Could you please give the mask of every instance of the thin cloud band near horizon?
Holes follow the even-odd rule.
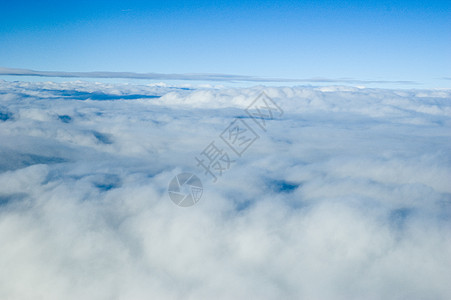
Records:
[[[341,78],[337,79],[325,78],[305,78],[301,79],[291,78],[273,78],[243,75],[200,73],[172,74],[156,73],[115,72],[103,71],[78,72],[58,71],[43,71],[27,69],[0,67],[0,76],[23,76],[46,77],[73,78],[105,78],[138,79],[165,80],[178,80],[201,81],[213,81],[236,82],[262,82],[269,83],[273,82],[308,83],[336,83],[359,84],[409,84],[416,85],[421,84],[415,81],[403,80],[399,81],[381,80],[358,80],[350,78]]]

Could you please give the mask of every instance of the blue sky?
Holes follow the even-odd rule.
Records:
[[[259,76],[299,78],[323,77],[328,78],[351,78],[365,80],[409,80],[421,82],[422,86],[449,87],[451,81],[442,78],[451,76],[451,1],[361,1],[189,1],[14,1],[1,3],[0,16],[0,67],[63,71],[118,71],[172,73],[218,73]]]

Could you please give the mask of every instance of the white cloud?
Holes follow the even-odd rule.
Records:
[[[449,184],[451,177],[450,136],[451,92],[446,90],[392,90],[334,87],[321,88],[289,87],[218,88],[208,87],[186,89],[162,84],[154,85],[107,84],[87,82],[34,83],[0,81],[0,299],[7,299],[299,299],[450,299],[448,280],[451,274],[451,190]],[[264,133],[248,118],[243,119],[261,136],[241,157],[233,156],[236,161],[215,184],[197,166],[194,158],[213,140],[226,151],[218,136],[236,116],[245,117],[243,110],[263,89],[285,112],[282,118],[270,121]],[[204,194],[199,203],[189,208],[178,208],[167,196],[167,186],[172,177],[182,171],[196,172],[204,183]]]

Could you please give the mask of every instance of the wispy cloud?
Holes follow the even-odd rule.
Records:
[[[255,82],[268,83],[272,82],[277,83],[325,83],[338,84],[342,83],[353,84],[407,84],[411,85],[419,83],[413,81],[399,81],[377,80],[358,80],[350,78],[340,78],[336,79],[326,78],[303,78],[299,79],[293,78],[273,78],[241,75],[219,74],[173,74],[151,73],[116,72],[74,72],[52,71],[38,71],[34,70],[0,67],[0,75],[19,76],[57,77],[76,78],[120,78],[139,79],[162,80],[176,80],[217,81],[240,82]]]

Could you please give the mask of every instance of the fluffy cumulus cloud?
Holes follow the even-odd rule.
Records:
[[[227,88],[93,83],[77,81],[65,83],[0,81],[0,299],[451,299],[451,255],[451,90],[392,90],[342,87],[277,87]],[[194,172],[202,181],[204,189],[201,200],[193,206],[185,208],[174,205],[166,191],[172,178],[182,172]],[[233,120],[248,125],[258,137],[239,157],[220,136]],[[230,164],[215,180],[195,160],[212,143],[229,156]],[[274,110],[273,118],[267,117],[262,129],[244,110],[263,90],[285,113]]]

